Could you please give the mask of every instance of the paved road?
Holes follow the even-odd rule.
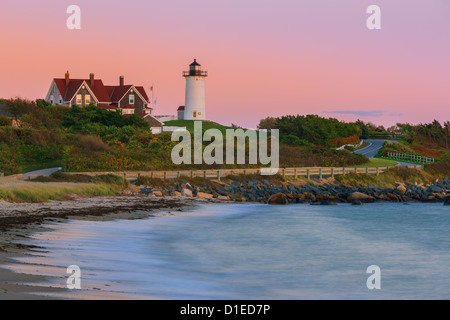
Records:
[[[40,176],[49,176],[53,173],[62,170],[62,168],[58,167],[60,168],[52,168],[40,170],[35,171],[26,173],[23,174],[23,179],[26,180],[24,179],[34,178]]]
[[[370,158],[374,158],[378,151],[383,145],[385,141],[386,140],[364,140],[369,143],[369,145],[361,149],[355,151],[355,153],[360,154],[362,154]]]
[[[354,153],[362,154],[370,158],[374,158],[378,151],[383,145],[386,140],[364,140],[370,144],[368,146],[358,150]],[[397,162],[402,166],[416,166],[417,164],[398,161]]]

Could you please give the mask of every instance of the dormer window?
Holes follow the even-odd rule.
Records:
[[[134,94],[130,94],[129,97],[129,104],[134,105],[135,101],[135,97]]]

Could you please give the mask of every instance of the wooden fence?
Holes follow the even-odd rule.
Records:
[[[146,171],[124,172],[91,172],[69,173],[72,174],[81,174],[94,176],[108,174],[121,175],[125,178],[131,181],[139,179],[141,177],[145,177],[165,179],[171,179],[183,177],[200,177],[210,179],[220,179],[229,175],[237,175],[241,174],[245,175],[256,174],[261,174],[261,169],[222,169],[218,170],[192,170],[170,171]],[[293,168],[280,168],[278,173],[283,176],[288,176],[296,178],[300,177],[304,177],[308,179],[312,177],[320,178],[321,179],[325,177],[333,177],[336,175],[343,175],[351,173],[378,175],[395,166],[391,166],[389,167],[352,168],[309,167]],[[421,169],[423,166],[409,166],[409,168],[414,168]]]
[[[435,161],[435,159],[427,157],[417,155],[409,154],[398,153],[388,152],[387,155],[390,158],[395,158],[393,159],[412,161],[424,163],[428,164],[436,162]]]

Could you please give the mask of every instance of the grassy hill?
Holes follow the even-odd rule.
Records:
[[[20,128],[15,128],[10,125],[0,125],[0,172],[11,174],[26,172],[32,168],[44,168],[45,164],[62,166],[65,171],[78,172],[171,170],[200,169],[241,168],[261,167],[261,164],[235,164],[223,165],[189,164],[175,165],[171,158],[172,149],[179,142],[171,141],[171,133],[152,134],[147,123],[137,116],[126,118],[122,115],[93,106],[81,108],[75,106],[71,108],[50,105],[43,100],[29,101],[18,99],[7,102],[20,122]],[[317,145],[300,146],[280,145],[280,167],[323,166],[348,166],[361,165],[369,161],[364,156],[352,154],[346,151],[337,151],[330,147]],[[218,129],[224,134],[226,130],[233,128],[211,121],[203,121],[203,130]],[[193,132],[194,121],[187,120],[166,121],[165,125],[185,127]],[[211,142],[204,142],[203,147],[207,146]],[[244,147],[248,148],[248,141]]]
[[[199,120],[173,120],[171,121],[167,121],[163,124],[166,126],[182,127],[186,127],[186,129],[192,133],[193,133],[194,129],[194,122],[195,122]],[[210,121],[202,121],[202,130],[205,131],[209,129],[217,129],[221,131],[224,136],[226,132],[226,129],[236,129],[234,128],[229,126],[225,126],[216,122]]]

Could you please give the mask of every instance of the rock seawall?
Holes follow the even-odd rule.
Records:
[[[187,197],[214,198],[224,201],[243,201],[273,204],[304,203],[324,204],[341,203],[348,203],[359,204],[378,201],[401,202],[417,201],[422,202],[443,202],[450,205],[450,200],[448,196],[450,189],[450,179],[446,178],[441,182],[438,181],[430,185],[405,185],[400,183],[394,188],[375,187],[370,185],[357,187],[344,185],[337,182],[331,183],[313,184],[309,183],[300,185],[289,182],[270,182],[266,180],[254,180],[247,182],[239,182],[235,181],[227,184],[201,184],[191,185],[187,181],[175,182],[168,187],[156,189],[149,186],[141,186],[140,193],[151,196],[178,195]]]

